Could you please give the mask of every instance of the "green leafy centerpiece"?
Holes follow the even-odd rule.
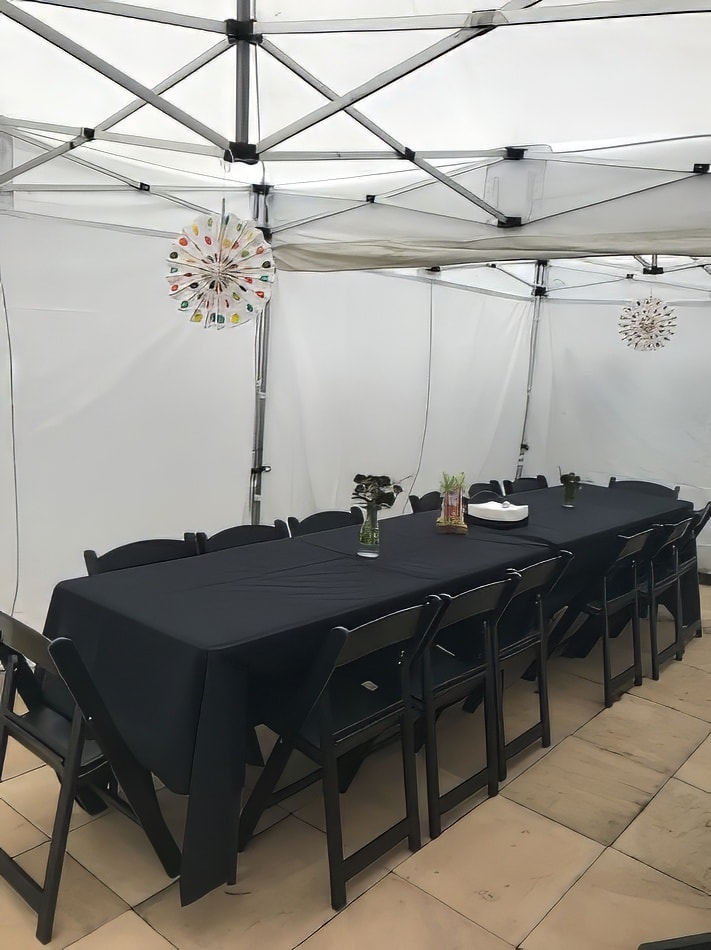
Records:
[[[560,481],[564,488],[564,498],[563,507],[570,508],[575,507],[575,492],[581,488],[581,480],[580,476],[573,472],[563,474],[559,466]]]
[[[442,507],[440,516],[436,523],[436,531],[443,533],[465,534],[469,531],[464,519],[463,500],[463,489],[466,475],[462,472],[455,475],[443,473],[440,485],[442,496]]]
[[[378,521],[378,511],[382,508],[390,508],[402,490],[401,486],[393,482],[390,476],[384,475],[378,476],[357,474],[354,479],[355,485],[352,498],[365,508],[364,521],[360,530],[358,555],[371,558],[379,556],[379,549],[380,531]]]

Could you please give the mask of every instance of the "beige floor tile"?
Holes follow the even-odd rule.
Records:
[[[578,676],[600,685],[600,698],[602,699],[603,665],[601,641],[597,641],[587,656],[583,658],[566,658],[570,665],[569,670],[570,674]],[[631,666],[633,661],[633,651],[630,624],[619,635],[611,640],[611,662],[613,675]],[[651,665],[648,626],[644,619],[641,624],[642,664],[644,676],[651,676]],[[662,620],[659,625],[658,635],[661,648],[673,639],[673,627]]]
[[[366,759],[346,792],[340,795],[344,847],[346,854],[350,854],[405,816],[405,804],[400,743],[393,743],[377,751]],[[283,802],[282,806],[304,821],[323,832],[326,827],[321,783],[319,782]],[[419,808],[423,841],[426,834],[427,797],[423,753],[418,754],[418,778]],[[445,791],[457,783],[457,777],[440,769],[441,790]],[[393,867],[404,857],[399,848],[383,859],[388,867]]]
[[[704,791],[672,778],[615,843],[615,848],[685,883],[711,894],[711,793]]]
[[[133,912],[129,911],[102,926],[92,933],[71,944],[71,950],[127,950],[132,947],[136,950],[172,950],[173,946],[155,931],[141,918]]]
[[[693,637],[686,645],[683,662],[696,668],[703,670],[708,673],[711,673],[711,635],[707,632],[701,638]]]
[[[4,802],[0,801],[0,845],[10,856],[14,857],[23,852],[38,846],[47,840],[47,836],[24,818],[16,811]]]
[[[555,660],[549,668],[549,698],[552,738],[554,744],[576,731],[579,727],[592,718],[603,708],[602,696],[599,687],[594,683],[584,680],[568,671],[571,660]],[[507,741],[516,737],[538,721],[539,716],[537,684],[521,680],[505,692],[505,730]]]
[[[95,820],[71,832],[68,839],[67,850],[80,864],[105,883],[129,905],[134,906],[168,886],[171,882],[141,828],[127,817],[112,809]]]
[[[484,803],[398,867],[396,873],[515,946],[541,919],[603,850],[600,845],[498,795]]]
[[[67,855],[64,864],[52,940],[47,946],[53,950],[60,950],[126,911],[126,905],[114,894]],[[5,881],[0,880],[0,918],[2,922],[0,945],[8,950],[36,950],[40,946],[35,937],[37,917]],[[32,877],[41,881],[44,874],[49,845],[45,844],[20,856],[18,861]]]
[[[711,792],[711,736],[701,745],[676,773],[676,778],[707,792]]]
[[[582,877],[522,943],[523,950],[632,950],[643,942],[711,930],[711,900],[699,892],[609,848]]]
[[[31,752],[26,749],[12,738],[9,738],[5,761],[2,774],[3,782],[16,776],[35,769],[42,767],[44,763]]]
[[[705,723],[665,706],[627,694],[610,708],[605,710],[576,732],[577,737],[653,769],[665,777],[670,776],[700,744],[708,733],[708,727]]]
[[[574,737],[569,737],[516,780],[507,785],[502,794],[506,797],[603,844],[610,844],[638,814],[665,780],[657,771]]]
[[[671,662],[664,671],[659,681],[646,680],[641,687],[633,687],[632,694],[670,707],[711,723],[711,675],[684,662]]]
[[[410,950],[510,950],[509,945],[429,895],[394,875],[389,875],[328,923],[301,945],[300,950],[360,950],[364,947],[381,948],[406,947]]]
[[[47,835],[50,837],[55,816],[59,792],[59,781],[54,771],[47,766],[43,766],[0,783],[0,797]],[[95,820],[75,804],[72,811],[71,828],[76,828]]]
[[[334,915],[330,902],[325,835],[292,816],[253,839],[240,857],[238,885],[232,889],[217,889],[199,901],[185,908],[180,907],[177,885],[173,885],[140,906],[137,911],[156,930],[182,950],[208,947],[212,950],[250,949],[291,950]],[[363,890],[357,879],[349,884],[348,895],[351,901]],[[384,876],[388,870],[382,867],[378,876],[366,878],[365,888]]]

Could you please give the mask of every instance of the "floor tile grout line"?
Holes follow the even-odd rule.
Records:
[[[71,943],[63,946],[60,950],[69,950],[82,940],[96,933],[103,928],[128,912],[132,913],[152,930],[171,947],[175,950],[180,950],[177,946],[137,913],[134,908],[130,908],[129,911],[124,911],[115,917],[101,924],[97,927],[85,934],[79,937]]]
[[[669,879],[689,888],[705,898],[711,898],[711,894],[700,888],[671,874],[667,871],[663,871],[651,864],[634,855],[632,855],[618,848],[613,843],[607,850],[612,850],[620,854]]]
[[[603,850],[575,879],[565,891],[546,912],[543,916],[534,926],[517,944],[518,949],[544,921],[551,913],[554,909],[580,881],[597,863],[606,853],[610,848],[610,846],[603,846]]]

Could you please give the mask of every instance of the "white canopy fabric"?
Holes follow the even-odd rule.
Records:
[[[83,570],[82,549],[104,549],[140,537],[211,531],[250,519],[250,469],[261,462],[260,413],[265,410],[261,520],[349,505],[352,475],[364,468],[389,474],[417,494],[437,486],[441,470],[465,470],[468,480],[512,476],[518,464],[556,479],[559,465],[603,484],[613,474],[681,484],[683,496],[699,505],[711,498],[711,384],[706,370],[711,299],[711,137],[704,97],[710,78],[711,0],[515,0],[490,10],[485,2],[428,0],[212,0],[206,11],[182,0],[0,0],[0,323],[0,605],[40,627],[54,583]],[[205,334],[184,322],[165,292],[169,240],[199,212],[220,210],[226,208],[269,229],[280,273],[269,319],[256,328]],[[663,352],[642,354],[623,346],[617,324],[622,306],[650,292],[675,309],[678,331]],[[545,297],[535,297],[536,261],[545,261]],[[711,544],[701,548],[702,564],[711,568]]]
[[[0,179],[16,210],[173,232],[186,206],[218,210],[223,197],[237,210],[253,183],[272,187],[267,203],[278,267],[295,270],[337,270],[511,259],[638,253],[706,254],[709,248],[711,141],[702,97],[710,77],[711,3],[700,0],[609,0],[568,4],[553,0],[512,0],[496,10],[458,0],[392,0],[388,3],[344,2],[297,2],[214,0],[205,18],[186,0],[164,0],[152,7],[108,0],[0,0],[0,51],[5,75],[0,102],[1,121],[12,148]],[[243,34],[227,25],[245,9]],[[250,156],[256,164],[223,160],[225,155]]]

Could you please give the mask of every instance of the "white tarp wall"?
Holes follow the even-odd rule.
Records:
[[[182,537],[183,531],[214,531],[247,516],[254,402],[253,323],[236,334],[203,333],[183,320],[168,297],[165,284],[167,240],[53,221],[38,222],[6,217],[0,232],[0,274],[8,313],[0,334],[0,447],[0,531],[0,607],[41,628],[53,585],[61,579],[85,573],[82,551],[93,547],[100,553],[116,545],[146,537]],[[19,585],[15,601],[15,531],[11,408],[8,365],[8,338],[12,348],[14,379],[14,417],[19,535]]]
[[[516,467],[524,409],[529,346],[531,302],[392,274],[355,273],[351,274],[281,274],[273,312],[265,456],[273,471],[264,477],[263,520],[294,514],[301,517],[321,508],[349,508],[355,473],[387,474],[402,482],[404,491],[393,512],[409,511],[407,493],[422,494],[438,487],[442,471],[465,471],[469,483],[485,473],[508,476]]]
[[[607,485],[610,475],[680,486],[680,497],[701,508],[711,497],[711,376],[708,370],[708,355],[711,350],[711,281],[703,271],[705,289],[680,287],[682,277],[669,273],[643,282],[590,276],[571,281],[571,272],[562,267],[550,267],[551,294],[542,305],[528,432],[530,449],[526,458],[526,473],[544,472],[555,481],[559,469],[578,472],[584,480]],[[671,341],[661,350],[648,352],[631,349],[620,339],[618,322],[622,308],[635,299],[651,295],[659,297],[675,310],[677,329]],[[711,570],[711,531],[703,533],[699,553],[701,569]]]

